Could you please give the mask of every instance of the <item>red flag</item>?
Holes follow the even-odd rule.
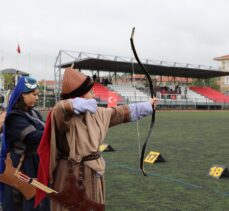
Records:
[[[38,153],[40,160],[39,164],[37,180],[47,186],[48,186],[49,172],[50,151],[50,147],[51,131],[51,111],[50,111],[47,117],[44,132],[42,137],[37,152]],[[36,192],[35,203],[35,207],[45,198],[46,194],[45,192],[39,189],[37,189]]]
[[[109,92],[108,95],[108,102],[107,107],[113,107],[117,105],[117,93],[113,92]]]
[[[21,52],[19,44],[18,45],[18,46],[16,50],[19,55]]]

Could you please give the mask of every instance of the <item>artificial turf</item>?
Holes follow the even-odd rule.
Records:
[[[152,164],[145,164],[145,168],[148,176],[144,177],[139,169],[139,148],[137,128],[136,123],[129,123],[111,128],[105,141],[115,149],[115,152],[104,152],[103,155],[106,161],[106,171],[105,175],[106,185],[106,210],[144,210],[167,211],[200,211],[204,210],[213,211],[223,211],[229,210],[229,177],[224,177],[217,179],[209,176],[208,172],[213,164],[219,164],[229,168],[229,112],[225,111],[220,112],[214,111],[204,112],[199,111],[195,112],[157,112],[156,117],[156,121],[151,140],[150,140],[146,151],[159,151],[166,161]],[[142,144],[147,133],[150,121],[150,117],[138,121],[140,141]]]

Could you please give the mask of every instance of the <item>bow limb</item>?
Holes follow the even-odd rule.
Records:
[[[145,74],[147,78],[150,88],[151,97],[152,99],[155,95],[154,87],[153,86],[150,75],[146,68],[145,67],[141,62],[137,54],[134,43],[134,36],[135,28],[132,29],[131,39],[130,37],[131,46],[134,56],[139,65]],[[146,147],[149,140],[152,134],[153,126],[154,128],[155,118],[155,110],[154,106],[152,106],[153,110],[150,126],[144,143],[142,148],[140,160],[140,168],[144,176],[148,176],[147,175],[144,169],[144,160]]]

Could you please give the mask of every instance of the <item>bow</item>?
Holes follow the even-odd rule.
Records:
[[[145,74],[147,78],[150,88],[151,97],[152,99],[155,95],[154,87],[151,80],[149,72],[147,70],[141,62],[137,54],[134,44],[134,39],[135,26],[132,30],[130,41],[132,50],[136,60],[141,68]],[[145,154],[146,146],[151,136],[155,121],[155,110],[154,106],[152,106],[153,110],[150,126],[148,131],[147,136],[143,145],[141,153],[140,162],[140,169],[141,169],[144,176],[148,176],[147,175],[144,169],[144,158]]]

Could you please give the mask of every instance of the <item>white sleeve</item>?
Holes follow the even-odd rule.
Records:
[[[130,121],[132,122],[137,120],[141,118],[149,115],[153,113],[153,111],[152,106],[150,102],[145,102],[141,103],[136,103],[130,104],[128,105],[130,112],[130,117],[131,115]]]

